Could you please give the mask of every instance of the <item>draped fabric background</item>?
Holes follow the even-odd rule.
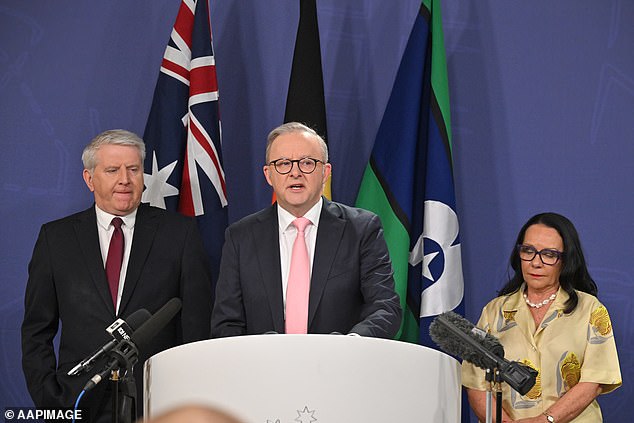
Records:
[[[443,15],[451,100],[457,210],[460,218],[467,318],[476,321],[482,307],[505,282],[508,255],[520,226],[535,213],[551,209],[570,217],[579,230],[591,271],[599,287],[599,297],[611,310],[625,386],[601,399],[606,422],[627,421],[634,412],[632,380],[634,268],[634,70],[634,3],[627,0],[536,2],[490,0],[474,2],[444,0]],[[143,133],[163,52],[179,6],[180,0],[154,0],[93,2],[3,0],[0,4],[0,189],[0,285],[3,293],[0,299],[0,407],[30,405],[20,366],[19,330],[28,263],[40,224],[87,207],[93,201],[81,178],[81,150],[94,135],[106,129],[124,128]],[[210,3],[219,82],[224,161],[229,201],[230,222],[270,204],[271,193],[261,173],[267,132],[283,121],[300,3],[287,0],[252,1],[221,0]],[[330,152],[334,170],[333,199],[353,204],[419,3],[415,0],[393,2],[318,0],[318,8]]]

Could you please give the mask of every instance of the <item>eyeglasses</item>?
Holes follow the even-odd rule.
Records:
[[[516,246],[520,259],[524,261],[532,261],[538,254],[543,264],[548,265],[555,265],[561,258],[564,254],[564,252],[553,249],[544,249],[537,251],[533,246],[520,244]]]
[[[291,172],[294,163],[296,163],[300,171],[305,174],[311,174],[315,169],[318,163],[326,163],[322,161],[317,159],[307,157],[301,159],[293,160],[282,158],[269,162],[268,165],[273,165],[275,169],[278,173],[283,175]]]

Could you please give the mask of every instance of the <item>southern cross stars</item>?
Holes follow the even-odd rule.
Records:
[[[142,202],[147,203],[149,202],[151,206],[155,206],[165,209],[165,197],[177,195],[179,194],[179,190],[175,187],[167,183],[167,181],[174,169],[178,161],[173,162],[159,170],[157,162],[156,154],[154,151],[153,153],[152,175],[144,173],[144,183],[146,188],[142,195]]]

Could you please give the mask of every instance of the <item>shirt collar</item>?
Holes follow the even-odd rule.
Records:
[[[112,219],[115,217],[120,217],[123,221],[124,226],[131,229],[134,228],[136,218],[137,210],[139,209],[136,209],[128,215],[122,216],[116,216],[106,212],[102,210],[95,204],[96,216],[98,225],[107,231],[111,224]]]
[[[289,212],[283,208],[278,204],[278,221],[279,227],[282,232],[286,231],[292,224],[296,217]],[[322,208],[323,201],[323,197],[320,197],[319,201],[305,213],[304,217],[310,220],[313,225],[317,228]]]

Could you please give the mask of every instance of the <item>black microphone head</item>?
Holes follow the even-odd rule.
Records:
[[[131,336],[131,340],[140,350],[147,346],[153,337],[171,321],[180,310],[182,304],[180,299],[175,297],[170,300],[135,331]]]
[[[496,367],[496,362],[485,356],[475,349],[457,334],[451,330],[450,326],[461,332],[463,337],[471,338],[472,342],[477,343],[489,351],[493,348],[499,352],[502,347],[498,339],[490,335],[488,341],[472,332],[474,325],[459,315],[453,312],[445,312],[434,319],[430,325],[429,331],[432,339],[442,350],[451,355],[459,357],[483,369],[491,369]]]
[[[132,330],[136,330],[152,316],[146,309],[139,309],[128,316],[125,320],[129,326]]]
[[[151,315],[147,310],[141,309],[131,314],[124,320],[123,318],[119,318],[105,329],[116,341],[129,340],[134,330],[140,327],[144,322],[148,320]],[[108,350],[111,348],[105,348]]]

